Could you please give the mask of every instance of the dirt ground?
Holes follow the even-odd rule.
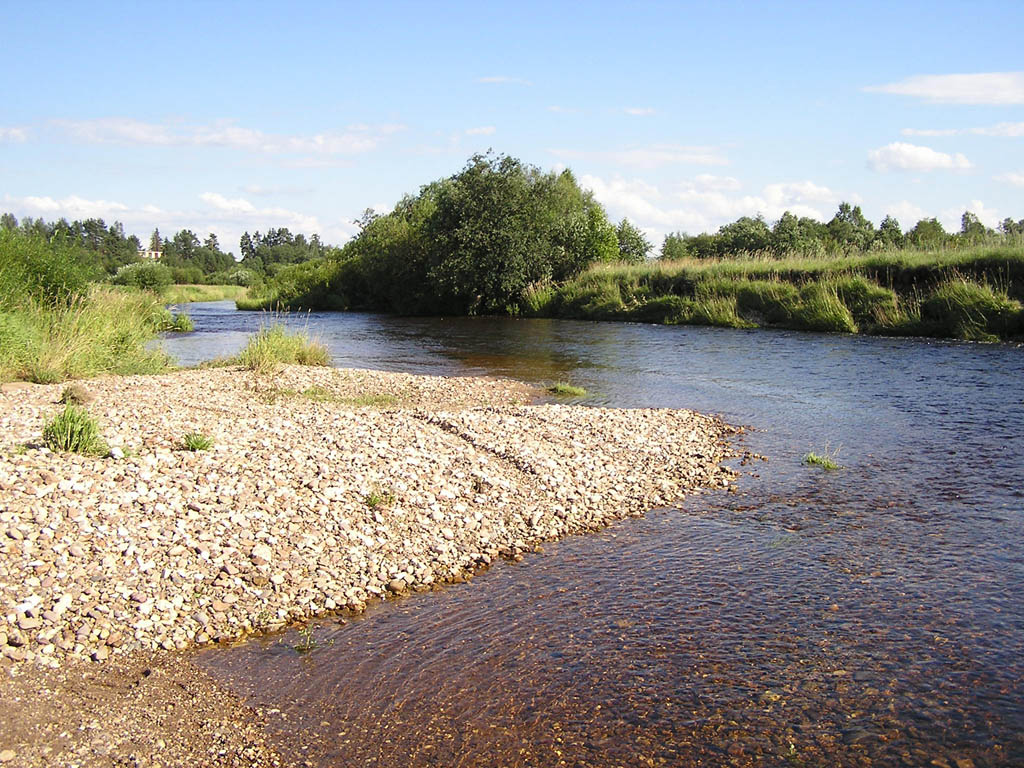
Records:
[[[7,767],[104,766],[174,767],[303,765],[302,759],[283,761],[264,735],[265,717],[213,682],[207,674],[191,663],[187,653],[138,653],[105,665],[88,662],[69,664],[57,670],[23,669],[13,678],[6,669],[0,669],[0,766]]]

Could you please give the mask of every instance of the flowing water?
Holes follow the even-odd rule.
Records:
[[[959,768],[1024,765],[1024,348],[1004,345],[546,320],[390,318],[368,314],[315,314],[284,317],[327,342],[337,365],[442,374],[497,374],[533,382],[570,381],[593,393],[582,402],[623,407],[690,407],[751,427],[742,445],[769,458],[743,467],[737,493],[704,494],[598,533],[553,543],[519,563],[501,563],[471,582],[374,606],[363,617],[318,622],[302,637],[294,631],[198,655],[198,663],[267,713],[286,746],[315,765],[442,766],[936,765]],[[164,343],[185,364],[236,351],[262,319],[221,303],[190,306],[197,332]],[[801,464],[802,454],[828,448],[844,468],[831,472]]]

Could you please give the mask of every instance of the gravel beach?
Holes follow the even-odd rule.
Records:
[[[363,610],[367,601],[460,579],[502,556],[515,556],[538,543],[602,526],[671,502],[695,489],[728,486],[733,472],[721,466],[732,429],[715,418],[681,410],[619,410],[555,404],[530,404],[537,394],[519,383],[494,379],[429,377],[371,371],[284,366],[268,376],[230,367],[192,370],[157,376],[100,378],[75,384],[112,452],[104,458],[52,453],[42,445],[43,425],[58,412],[65,385],[5,385],[0,398],[0,654],[7,700],[18,678],[66,679],[70,669],[133,668],[146,653],[166,657],[155,668],[193,646],[230,640],[330,612]],[[208,450],[188,451],[182,443],[189,432],[204,433],[214,441]]]

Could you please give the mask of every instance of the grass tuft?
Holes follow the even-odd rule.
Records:
[[[841,465],[836,461],[839,453],[839,449],[830,450],[826,444],[825,448],[821,455],[812,451],[807,453],[803,458],[803,463],[812,466],[817,466],[828,471],[842,469]]]
[[[585,388],[572,385],[566,382],[558,381],[547,387],[547,391],[552,394],[559,396],[574,397],[585,397],[588,393]]]
[[[69,403],[56,417],[45,425],[43,432],[43,439],[48,448],[55,452],[71,452],[89,455],[102,455],[108,453],[108,447],[100,436],[97,423],[85,409]]]
[[[207,450],[213,447],[214,442],[212,437],[200,432],[189,432],[184,435],[183,442],[184,449],[195,452]]]
[[[364,502],[369,509],[373,511],[389,507],[395,502],[395,496],[390,490],[375,488],[363,497]]]
[[[258,333],[251,337],[247,345],[235,359],[236,363],[257,373],[269,373],[274,371],[278,364],[294,364],[314,366],[328,366],[330,361],[327,347],[318,341],[312,340],[303,332],[290,332],[280,322],[268,326],[264,326]]]

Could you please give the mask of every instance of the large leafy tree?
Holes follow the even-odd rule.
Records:
[[[620,260],[630,263],[643,263],[653,246],[641,231],[624,217],[616,228],[616,235]]]

